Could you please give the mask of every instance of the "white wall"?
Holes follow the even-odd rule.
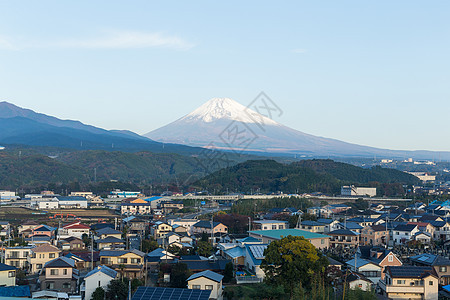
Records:
[[[94,274],[85,279],[85,300],[90,300],[96,288],[100,286],[105,290],[106,292],[106,288],[109,283],[113,278],[101,272],[98,272]],[[100,281],[100,285],[99,284]]]

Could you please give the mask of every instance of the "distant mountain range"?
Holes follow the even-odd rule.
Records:
[[[403,158],[410,157],[418,159],[431,159],[439,157],[443,159],[450,159],[450,152],[414,151],[400,151],[381,149],[349,143],[333,139],[315,136],[290,128],[274,121],[249,108],[245,107],[239,103],[229,98],[213,98],[189,114],[165,126],[144,135],[153,140],[168,143],[173,143],[199,147],[206,147],[230,151],[258,153],[264,155],[268,153],[273,155],[289,154],[301,157],[372,157]]]
[[[24,109],[7,102],[0,102],[0,146],[11,144],[38,146],[57,147],[81,150],[88,150],[93,149],[97,150],[138,151],[146,150],[154,152],[179,153],[187,154],[192,153],[197,153],[202,150],[182,145],[165,144],[153,141],[147,138],[129,131],[112,130],[110,131],[84,124],[78,121],[64,120],[38,113],[28,109]]]
[[[158,153],[175,153],[185,155],[204,155],[210,152],[203,148],[233,152],[238,161],[249,154],[269,157],[282,156],[301,158],[327,157],[336,158],[355,157],[402,158],[411,157],[417,159],[437,159],[450,160],[450,152],[414,151],[399,151],[375,148],[348,143],[333,139],[315,136],[292,129],[274,121],[228,98],[214,98],[182,118],[142,136],[128,130],[106,130],[71,120],[63,120],[16,106],[7,102],[0,102],[0,146],[20,145],[54,147],[78,150],[99,150],[132,152],[147,151]]]

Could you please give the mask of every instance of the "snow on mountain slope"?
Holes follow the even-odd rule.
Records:
[[[282,125],[252,110],[229,98],[213,98],[185,116],[167,125],[143,135],[158,142],[181,144],[191,146],[212,148],[216,149],[265,153],[291,154],[302,155],[310,157],[325,156],[332,156],[371,157],[375,156],[400,157],[432,157],[432,152],[424,151],[401,151],[389,150],[354,144],[333,139],[311,135]]]
[[[264,124],[277,125],[275,121],[262,115],[257,112],[246,107],[232,99],[228,98],[213,98],[192,112],[180,119],[180,121],[185,121],[189,122],[196,121],[201,121],[206,123],[210,123],[219,120],[234,120],[246,123],[251,123],[264,122]]]

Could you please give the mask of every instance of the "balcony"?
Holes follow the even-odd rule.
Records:
[[[420,294],[424,294],[424,285],[420,286],[412,285],[414,286],[408,285],[395,285],[397,286],[391,285],[386,285],[386,283],[382,280],[381,279],[378,283],[381,289],[387,293],[405,293]]]

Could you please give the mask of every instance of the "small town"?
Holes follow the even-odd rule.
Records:
[[[262,299],[301,298],[339,299],[346,295],[368,299],[436,299],[450,296],[450,202],[434,200],[427,203],[410,199],[385,199],[377,197],[376,188],[348,186],[341,186],[341,195],[334,197],[314,194],[242,195],[223,195],[166,193],[166,195],[146,196],[139,192],[114,190],[104,198],[89,192],[72,192],[67,196],[61,196],[51,191],[43,191],[39,194],[27,194],[21,197],[10,191],[0,191],[1,211],[0,296],[39,299],[138,299],[148,293],[156,293],[169,300],[173,292],[197,299],[233,299],[258,298]],[[291,263],[312,264],[306,268],[316,268],[316,273],[305,278],[290,269],[273,271],[273,264],[281,259]],[[270,279],[293,288],[285,291],[269,285]],[[247,215],[236,213],[240,206],[250,206],[251,213]],[[315,295],[307,294],[302,285],[312,285]],[[308,255],[308,262],[301,260],[302,255]],[[297,206],[283,207],[283,203]],[[276,244],[275,252],[268,252]]]
[[[450,1],[384,0],[188,1],[117,0],[75,1],[39,0],[1,0],[0,5],[0,300],[450,300],[450,128],[448,124],[450,107]]]

